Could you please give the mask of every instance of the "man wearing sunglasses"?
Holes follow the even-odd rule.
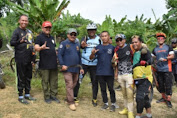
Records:
[[[175,53],[174,58],[172,61],[172,69],[174,77],[175,77],[176,85],[177,87],[177,38],[172,38],[171,41],[171,45],[174,51],[174,55]]]
[[[118,76],[118,82],[120,83],[122,90],[123,97],[124,101],[124,109],[122,111],[118,112],[123,115],[128,115],[128,118],[133,118],[133,90],[132,86],[133,82],[132,71],[132,55],[133,53],[130,45],[126,44],[126,38],[124,34],[117,34],[115,37],[116,43],[117,45],[115,49],[115,52],[118,58],[118,65],[116,69],[118,72],[116,70],[115,75],[115,77]]]
[[[171,78],[172,66],[171,59],[175,58],[174,57],[174,53],[173,48],[165,44],[166,36],[166,34],[159,32],[161,33],[156,33],[157,43],[158,41],[158,46],[155,47],[152,52],[152,56],[155,56],[157,61],[157,79],[159,86],[159,90],[162,96],[163,97],[156,102],[158,103],[163,102],[167,102],[166,103],[169,108],[172,108],[171,100],[172,90],[172,76]]]
[[[74,111],[76,110],[77,103],[75,105],[74,96],[73,90],[78,80],[78,77],[79,73],[84,74],[84,70],[78,67],[67,68],[70,66],[81,64],[80,51],[80,47],[78,43],[79,42],[75,42],[77,34],[77,33],[76,29],[70,28],[67,33],[67,37],[68,37],[65,41],[61,42],[61,43],[58,50],[58,56],[59,62],[62,67],[62,69],[66,85],[67,99],[67,103],[69,104],[69,108]]]
[[[92,86],[92,96],[93,94],[92,99],[93,97],[92,102],[92,103],[94,107],[97,106],[97,101],[98,85],[98,80],[96,78],[96,71],[97,59],[96,57],[92,60],[89,59],[90,54],[91,56],[91,52],[97,45],[101,44],[100,36],[96,35],[97,26],[95,25],[97,24],[91,23],[87,25],[87,30],[88,36],[83,37],[81,41],[81,48],[83,49],[82,51],[82,55],[81,60],[84,71],[85,72],[83,76],[84,77],[87,72],[89,72],[91,80]],[[76,87],[74,88],[74,92],[75,102],[79,102],[77,98],[79,89],[80,88],[80,84],[78,80]]]
[[[57,103],[61,102],[57,99],[58,87],[58,76],[57,61],[57,57],[55,49],[56,44],[54,38],[50,35],[52,26],[51,22],[47,21],[44,21],[42,25],[42,33],[38,36],[37,37],[35,43],[35,50],[39,52],[40,59],[39,63],[39,67],[41,71],[42,77],[42,85],[44,94],[44,98],[45,102],[49,104],[53,101],[57,102]]]

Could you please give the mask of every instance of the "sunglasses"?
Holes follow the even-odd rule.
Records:
[[[48,29],[47,28],[51,29],[51,27],[44,27],[44,28]]]
[[[89,29],[86,31],[96,31],[96,29]]]
[[[166,38],[163,37],[157,37],[158,40],[162,40]]]
[[[172,44],[176,44],[177,42],[172,42]]]
[[[75,34],[71,33],[70,36],[77,36],[77,34],[73,33]]]
[[[116,38],[116,42],[117,42],[124,40],[122,38],[118,38],[117,40]]]

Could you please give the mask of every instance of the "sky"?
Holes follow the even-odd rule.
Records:
[[[153,9],[157,18],[162,18],[162,15],[166,13],[167,13],[166,5],[166,1],[164,0],[70,0],[70,4],[68,6],[65,10],[65,13],[68,9],[71,15],[80,13],[83,18],[89,19],[95,22],[96,23],[100,23],[100,24],[105,20],[105,16],[108,15],[110,15],[112,19],[116,19],[114,20],[119,21],[126,15],[127,15],[127,19],[132,20],[134,20],[137,15],[140,17],[143,13],[144,14],[144,18],[151,18],[154,23],[155,19],[152,10]]]

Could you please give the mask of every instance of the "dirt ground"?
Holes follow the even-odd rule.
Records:
[[[101,95],[99,91],[98,98],[98,105],[97,107],[93,107],[91,103],[91,97],[80,97],[80,101],[79,106],[78,106],[76,111],[73,111],[69,110],[68,106],[64,103],[64,100],[65,96],[59,93],[58,97],[60,98],[61,103],[59,104],[53,102],[50,104],[46,104],[43,100],[43,94],[41,89],[32,89],[31,93],[36,99],[37,97],[37,101],[33,102],[32,103],[31,101],[29,105],[24,105],[18,102],[17,98],[18,98],[15,85],[11,86],[8,86],[7,85],[5,89],[0,89],[0,118],[127,118],[127,116],[123,115],[119,115],[118,112],[119,111],[123,108],[123,102],[122,95],[120,91],[116,91],[116,95],[117,103],[120,107],[119,109],[116,109],[116,112],[110,112],[109,110],[103,111],[101,109],[102,104]],[[172,99],[173,108],[167,108],[166,104],[164,103],[157,104],[155,101],[160,98],[160,95],[155,88],[154,90],[155,90],[154,94],[154,98],[152,102],[152,112],[153,118],[177,118],[177,94],[176,87],[173,87],[174,91]],[[134,112],[135,114],[136,112],[136,107]],[[91,90],[91,85],[90,87],[90,92]]]

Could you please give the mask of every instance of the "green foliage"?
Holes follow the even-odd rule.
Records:
[[[109,14],[109,16],[106,15],[105,22],[104,20],[101,26],[101,27],[98,28],[99,33],[100,32],[104,31],[108,31],[110,34],[110,36],[115,36],[114,29],[114,25],[112,21],[112,19]]]
[[[9,11],[8,7],[5,3],[6,0],[1,0],[0,3],[0,18],[4,16],[4,14],[9,12]]]
[[[177,36],[177,29],[176,31],[177,27],[177,0],[166,0],[167,5],[166,6],[169,11],[168,12],[168,13],[163,15],[163,18],[160,22],[159,18],[154,25],[154,26],[157,31],[159,30],[165,33],[166,33],[167,37],[167,43],[170,43],[170,41],[173,37]]]
[[[23,7],[12,2],[8,1],[7,2],[8,5],[10,5],[10,7],[19,17],[22,14],[26,14],[28,15],[30,19],[29,20],[29,27],[36,35],[40,32],[41,26],[44,20],[45,21],[51,21],[53,23],[59,18],[62,11],[67,7],[70,2],[69,0],[62,0],[62,2],[61,2],[57,0],[29,0],[29,3],[24,3]]]
[[[86,19],[83,18],[83,16],[82,18],[80,14],[75,15],[71,15],[68,10],[66,14],[62,13],[61,16],[61,18],[54,23],[53,26],[52,30],[53,34],[56,34],[58,38],[59,42],[65,39],[66,37],[66,32],[68,29],[69,28],[76,28],[79,34],[77,37],[80,39],[85,35],[87,34],[86,29],[86,25],[90,22],[91,22],[90,20]]]
[[[14,13],[10,13],[7,17],[3,18],[4,17],[0,18],[0,30],[1,28],[0,36],[5,42],[9,42],[11,38],[12,34],[14,30],[17,26],[17,21],[16,23],[17,20],[16,15]]]
[[[5,8],[9,8],[15,11],[11,14],[8,14],[6,18],[1,18],[0,20],[1,24],[0,28],[4,29],[3,32],[0,32],[0,37],[3,37],[3,39],[8,39],[12,36],[12,32],[17,26],[18,16],[22,14],[26,14],[29,15],[29,29],[31,29],[35,34],[36,36],[41,30],[41,25],[43,21],[48,20],[52,22],[53,24],[52,33],[56,38],[58,43],[66,38],[66,32],[68,28],[76,28],[79,34],[77,37],[80,39],[84,36],[87,35],[86,27],[88,23],[92,22],[92,21],[88,19],[84,19],[80,14],[75,15],[71,15],[68,10],[66,14],[62,13],[63,9],[67,7],[70,2],[69,0],[62,0],[61,2],[58,0],[21,0],[21,4],[18,0],[13,0],[13,2],[9,2],[9,0],[3,0],[4,4],[1,1],[0,4],[0,9],[3,8],[3,4],[8,7]],[[143,13],[140,17],[136,16],[134,20],[128,20],[126,16],[122,18],[119,22],[114,19],[112,19],[108,14],[105,18],[105,19],[101,25],[97,24],[98,29],[97,32],[98,34],[105,30],[109,31],[110,35],[114,38],[117,33],[123,33],[126,35],[128,44],[129,43],[131,43],[131,36],[134,35],[140,35],[144,41],[150,48],[151,50],[156,44],[156,40],[154,36],[155,32],[163,32],[167,34],[167,43],[170,43],[170,39],[173,37],[177,36],[177,0],[166,0],[167,5],[166,6],[169,11],[168,12],[168,13],[163,15],[163,19],[156,19],[156,16],[154,12],[153,13],[156,20],[153,24],[150,19],[144,18],[144,17]],[[9,4],[5,4],[4,3],[7,3]],[[113,42],[115,42],[114,39]]]
[[[131,38],[133,35],[137,35],[141,36],[143,40],[150,48],[152,51],[152,48],[156,46],[156,39],[152,36],[155,34],[156,30],[153,23],[152,24],[151,19],[145,19],[143,13],[140,18],[137,15],[135,19],[135,20],[132,21],[127,19],[127,16],[123,17],[118,23],[116,20],[113,19],[113,21],[110,16],[106,16],[105,21],[103,21],[102,25],[98,28],[100,32],[101,31],[105,30],[109,31],[109,32],[113,37],[113,39],[116,34],[121,33],[125,34],[127,39],[127,43],[131,43]],[[113,42],[114,44],[114,39]]]

